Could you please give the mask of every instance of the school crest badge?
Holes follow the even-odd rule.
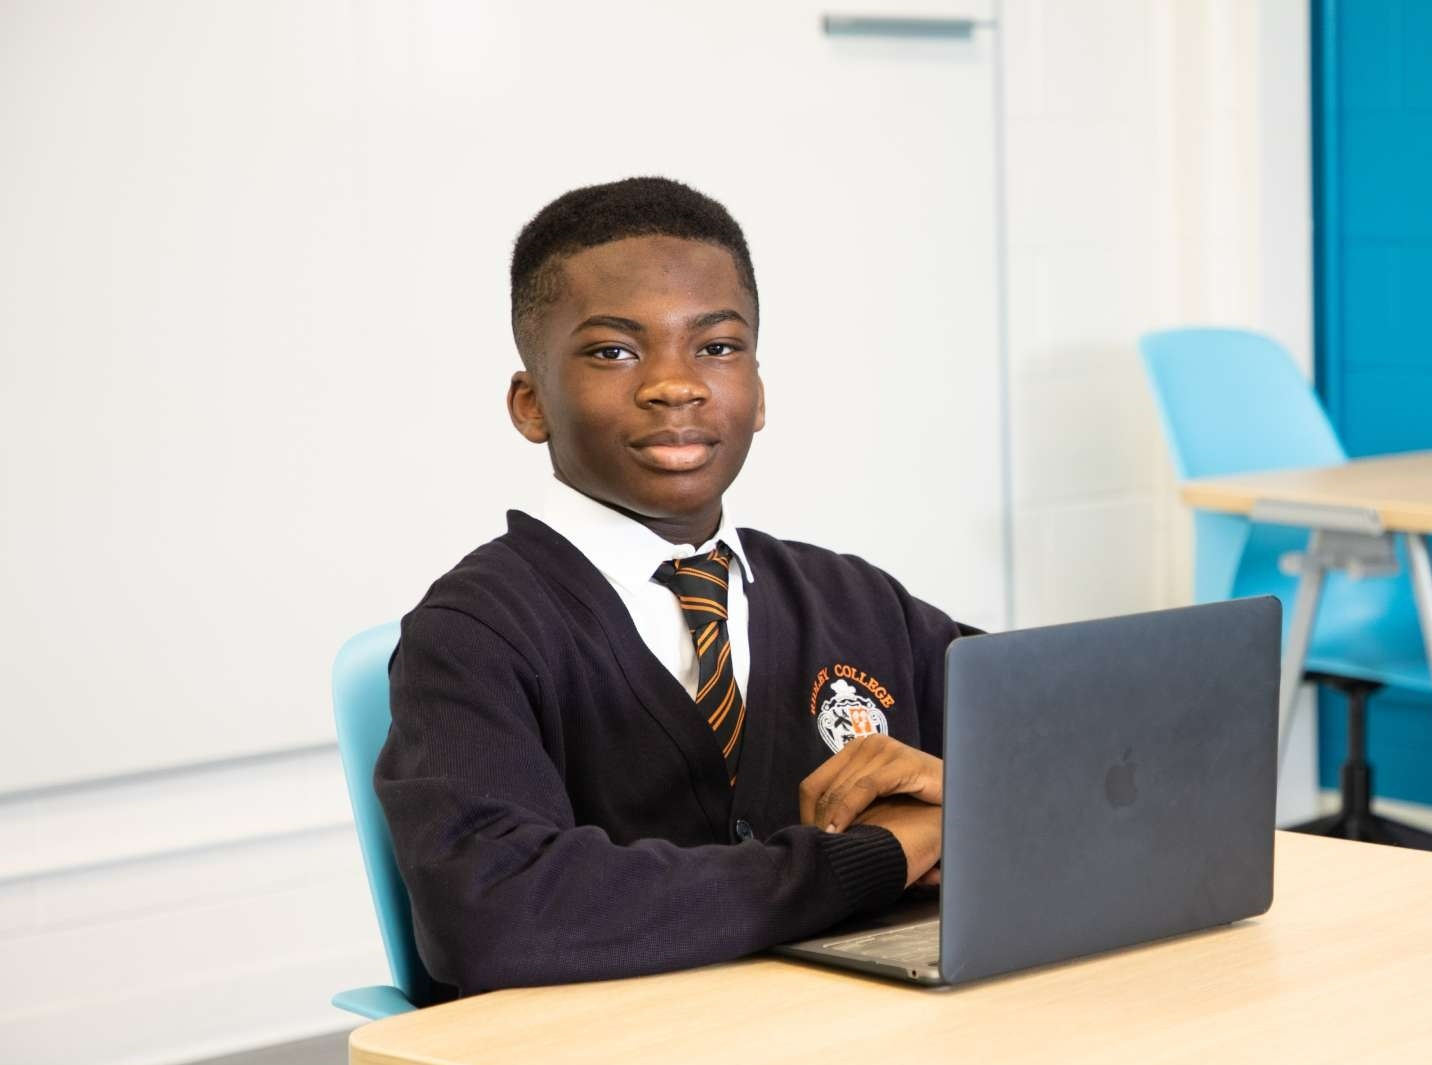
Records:
[[[889,726],[883,711],[876,706],[873,700],[863,695],[848,680],[838,679],[829,685],[832,694],[822,702],[816,720],[818,730],[823,740],[832,751],[837,753],[853,739],[876,734],[889,735]]]

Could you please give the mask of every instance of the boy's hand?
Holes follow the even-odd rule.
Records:
[[[852,741],[803,780],[799,789],[800,823],[816,825],[829,831],[842,831],[876,800],[887,796],[906,795],[928,804],[940,804],[942,797],[942,763],[940,759],[883,735],[876,735]]]
[[[906,888],[916,883],[935,885],[939,883],[938,863],[941,857],[941,807],[906,797],[896,797],[875,802],[860,814],[856,823],[878,825],[890,831],[902,845],[907,863]]]

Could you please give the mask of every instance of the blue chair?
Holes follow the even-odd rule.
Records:
[[[1195,328],[1150,333],[1139,344],[1179,479],[1339,464],[1348,458],[1313,391],[1280,345],[1266,336],[1239,330]],[[1342,771],[1343,806],[1339,813],[1298,828],[1317,833],[1432,848],[1432,836],[1370,814],[1371,774],[1365,758],[1365,699],[1383,684],[1432,693],[1432,684],[1401,543],[1397,544],[1401,575],[1353,580],[1339,573],[1328,574],[1313,631],[1305,677],[1342,690],[1349,699],[1349,752]],[[1199,602],[1270,593],[1291,605],[1298,580],[1278,568],[1281,557],[1308,547],[1307,529],[1253,522],[1244,516],[1199,511],[1195,515],[1195,597]]]
[[[412,1010],[435,1000],[433,982],[418,955],[414,939],[408,896],[395,862],[391,838],[372,784],[374,766],[388,732],[390,721],[388,662],[398,641],[399,625],[393,622],[363,631],[347,641],[339,651],[333,668],[333,693],[338,744],[366,873],[394,986],[371,986],[342,991],[332,998],[333,1005],[373,1020]]]

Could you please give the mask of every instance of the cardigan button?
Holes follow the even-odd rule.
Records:
[[[749,841],[755,838],[754,830],[748,821],[744,819],[737,819],[734,826],[734,831],[738,840],[742,842]]]

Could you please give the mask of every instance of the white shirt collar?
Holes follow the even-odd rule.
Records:
[[[541,520],[577,547],[609,581],[634,588],[649,583],[658,566],[665,561],[685,558],[708,551],[719,541],[726,544],[740,564],[745,583],[753,583],[754,575],[729,510],[723,507],[722,518],[715,536],[701,545],[680,545],[669,542],[635,520],[577,491],[554,477],[548,483],[543,500]]]

